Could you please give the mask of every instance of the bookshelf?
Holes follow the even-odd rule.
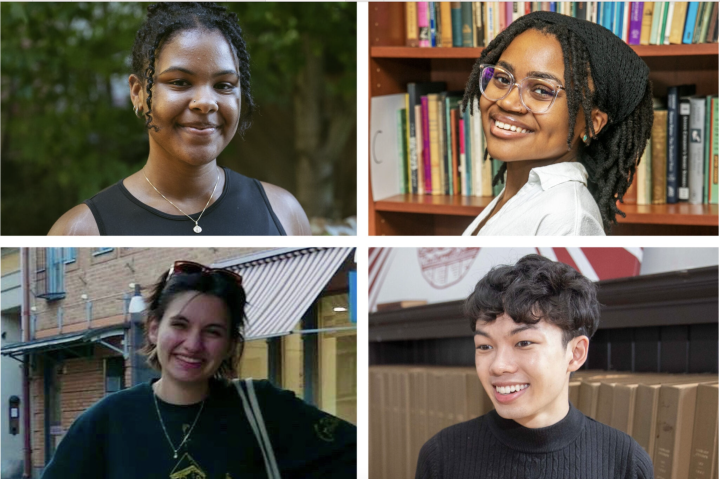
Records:
[[[413,48],[405,46],[405,4],[401,2],[370,3],[369,22],[369,97],[406,92],[407,82],[445,81],[449,90],[463,90],[475,60],[479,57],[483,48]],[[375,201],[369,188],[369,235],[459,235],[493,198],[487,197],[400,195]],[[696,84],[698,95],[718,95],[718,43],[692,45],[632,46],[648,65],[655,96],[665,96],[669,86],[690,83]],[[612,229],[612,235],[718,235],[718,205],[692,205],[681,203],[662,205],[621,205],[620,209],[627,214],[626,218],[618,217],[618,225]]]

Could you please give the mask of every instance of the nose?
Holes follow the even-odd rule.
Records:
[[[510,86],[510,90],[508,94],[503,98],[496,102],[503,110],[516,112],[520,113],[524,113],[527,111],[521,99],[520,84],[515,83]]]
[[[206,114],[217,111],[219,107],[214,90],[211,86],[207,87],[199,87],[191,102],[190,108],[201,113]]]
[[[190,331],[187,335],[183,343],[184,348],[189,352],[195,353],[200,352],[203,348],[202,335],[200,331]]]
[[[495,351],[490,367],[490,375],[499,377],[505,374],[511,374],[517,372],[517,365],[511,348],[502,347],[498,347]]]

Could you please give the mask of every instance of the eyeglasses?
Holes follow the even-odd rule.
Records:
[[[242,286],[242,276],[229,270],[220,268],[211,268],[195,262],[187,261],[175,261],[171,267],[166,278],[166,282],[170,279],[173,274],[200,274],[209,275],[216,274],[229,281],[236,282],[238,286]]]
[[[544,113],[548,111],[556,99],[560,90],[566,89],[550,80],[532,77],[527,77],[517,84],[513,74],[499,66],[482,64],[479,83],[481,94],[490,101],[499,101],[508,96],[514,86],[518,87],[522,104],[530,111],[534,113]]]

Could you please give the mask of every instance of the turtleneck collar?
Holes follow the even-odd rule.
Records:
[[[584,429],[586,420],[585,416],[571,404],[567,416],[555,424],[546,427],[533,429],[525,427],[510,419],[502,418],[494,409],[486,415],[489,427],[494,436],[503,444],[512,449],[527,453],[548,453],[565,447],[577,439]]]

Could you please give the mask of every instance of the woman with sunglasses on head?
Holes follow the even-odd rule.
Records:
[[[311,235],[306,214],[293,195],[279,187],[249,178],[217,165],[217,158],[237,133],[249,127],[255,105],[250,90],[249,56],[236,15],[215,4],[189,2],[185,3],[160,3],[148,6],[148,18],[137,33],[132,55],[133,73],[129,76],[130,94],[135,114],[143,120],[149,136],[149,154],[145,167],[65,213],[50,230],[51,235]]]
[[[231,381],[242,351],[246,301],[241,277],[231,272],[184,261],[175,263],[169,272],[163,274],[154,289],[147,312],[144,352],[150,365],[160,371],[161,378],[107,396],[80,415],[67,432],[43,475],[43,479],[102,478],[110,479],[170,477],[174,479],[193,478],[221,479],[251,477],[356,477],[356,427],[304,403],[291,392],[277,389],[266,381]]]
[[[621,39],[600,25],[557,13],[535,11],[515,21],[487,46],[476,63],[466,87],[462,105],[474,114],[480,114],[487,146],[481,161],[493,158],[504,162],[492,183],[499,182],[506,173],[505,188],[466,229],[465,235],[604,235],[616,221],[616,215],[626,216],[617,207],[632,182],[636,167],[649,139],[653,120],[652,93],[648,67]],[[480,111],[472,111],[475,99],[479,102]]]

